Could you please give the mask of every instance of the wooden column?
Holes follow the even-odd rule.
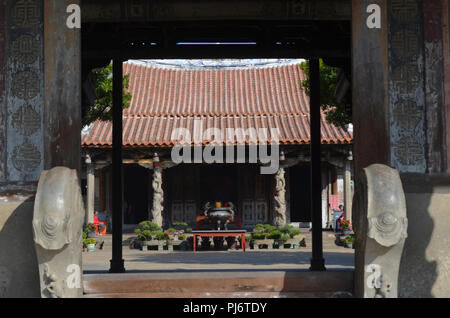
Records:
[[[319,59],[312,59],[309,61],[310,87],[310,123],[311,145],[311,206],[312,228],[312,248],[311,271],[325,271],[323,255],[322,228],[322,206],[321,165],[321,124],[320,101],[320,78]]]
[[[125,272],[124,261],[122,258],[122,242],[123,202],[123,186],[122,181],[123,177],[122,168],[122,121],[123,111],[122,107],[123,93],[123,68],[121,60],[114,60],[113,65],[113,138],[112,161],[112,186],[113,198],[112,233],[112,258],[110,262],[110,273],[121,273]]]

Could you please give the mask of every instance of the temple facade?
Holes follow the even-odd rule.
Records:
[[[139,221],[152,220],[167,228],[174,222],[187,222],[192,228],[196,226],[198,216],[203,214],[202,207],[208,202],[233,202],[244,228],[251,228],[260,222],[281,225],[296,223],[308,227],[311,221],[309,99],[299,83],[306,78],[297,61],[266,65],[260,63],[251,67],[174,66],[138,61],[124,63],[124,74],[129,74],[129,90],[132,96],[130,108],[124,110],[123,120],[124,228],[132,229]],[[333,211],[340,203],[350,212],[353,187],[352,178],[352,130],[334,126],[328,123],[322,111],[322,226],[327,229],[333,225]],[[83,177],[86,206],[86,223],[92,222],[94,211],[105,212],[110,217],[112,208],[111,173],[112,122],[97,121],[83,130],[82,139],[84,162]]]

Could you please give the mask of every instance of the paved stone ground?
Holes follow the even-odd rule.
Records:
[[[270,250],[250,250],[216,251],[199,251],[195,253],[191,251],[175,251],[171,252],[165,251],[143,251],[131,249],[127,246],[123,246],[123,257],[127,272],[173,272],[218,271],[279,271],[309,270],[311,254],[311,232],[305,232],[307,246],[299,249]],[[332,270],[348,270],[354,268],[354,250],[334,245],[334,235],[330,232],[323,232],[324,254],[326,268]],[[111,255],[111,246],[108,244],[110,237],[106,236],[104,249],[83,253],[83,269],[85,273],[100,273],[109,271]],[[124,239],[130,236],[124,235]]]

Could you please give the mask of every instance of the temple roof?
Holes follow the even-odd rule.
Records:
[[[309,125],[309,98],[299,84],[305,77],[298,64],[286,64],[279,66],[227,69],[181,69],[160,67],[150,64],[127,62],[124,66],[124,74],[129,74],[129,90],[132,96],[130,107],[123,112],[123,146],[170,146],[174,144],[171,135],[174,128],[188,128],[192,136],[194,135],[194,123],[201,123],[202,129],[217,128],[224,131],[228,128],[258,129],[263,128],[279,128],[279,143],[284,144],[306,144],[310,142]],[[97,121],[82,134],[82,146],[112,146],[112,123]],[[322,111],[322,142],[328,144],[352,143],[353,134],[327,122]],[[249,138],[237,139],[224,141],[233,144],[248,142]]]

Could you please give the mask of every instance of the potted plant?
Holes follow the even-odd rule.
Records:
[[[290,225],[285,225],[287,226],[284,226],[278,229],[284,234],[288,234],[289,235],[294,229],[294,227]]]
[[[351,236],[347,236],[344,241],[345,241],[345,247],[349,248],[353,248],[354,242],[354,236],[350,235]]]
[[[302,238],[301,233],[301,231],[297,229],[293,229],[288,233],[291,239],[296,238]]]
[[[305,239],[306,238],[302,235],[300,230],[292,228],[288,234],[285,235],[289,236],[288,240],[286,240],[284,244],[286,245],[290,245],[290,248],[299,248],[299,246],[306,246]]]
[[[290,238],[289,234],[282,234],[280,238],[276,241],[278,245],[279,250],[280,249],[284,249],[284,245],[290,240]]]
[[[184,250],[186,246],[187,242],[186,241],[187,237],[184,233],[184,230],[175,230],[175,228],[170,228],[165,231],[169,236],[168,247],[168,251],[173,251],[173,247],[176,246],[180,247],[180,249]]]
[[[84,230],[84,234],[85,232],[87,236],[89,238],[94,238],[96,235],[96,227],[94,223],[88,223]]]
[[[147,246],[151,246],[152,244],[150,243],[154,238],[155,233],[160,230],[160,227],[155,223],[148,221],[143,221],[138,224],[139,225],[135,228],[134,233],[137,234],[137,239],[139,243],[139,245],[142,251],[147,250]]]
[[[181,232],[178,236],[178,240],[182,242],[179,245],[180,249],[182,250],[186,250],[187,246],[187,238],[186,234],[182,233]]]
[[[153,240],[149,242],[149,246],[157,247],[157,250],[160,251],[164,249],[164,246],[166,246],[169,239],[169,235],[167,233],[159,231],[157,231],[151,236],[153,236]]]
[[[283,235],[281,231],[277,230],[274,230],[270,232],[266,235],[266,238],[275,240],[279,240],[281,237]]]
[[[281,238],[283,235],[283,234],[280,230],[276,229],[273,230],[267,233],[266,238],[266,239],[271,240],[275,243],[275,247],[276,246],[280,247],[278,246],[282,245]]]
[[[181,230],[185,230],[184,231],[187,229],[188,225],[186,222],[174,222],[172,223],[173,229],[174,227],[177,231]]]
[[[85,246],[87,246],[87,250],[88,252],[92,252],[95,251],[95,247],[96,241],[94,238],[86,238],[84,241]]]
[[[142,230],[159,231],[162,229],[155,223],[150,221],[143,221],[139,223],[137,227],[138,228]]]
[[[178,239],[178,233],[176,229],[172,227],[164,231],[164,232],[168,234],[169,239],[179,240]]]
[[[82,250],[86,252],[87,251],[87,247],[85,243],[84,242],[87,237],[87,235],[83,230],[82,235]]]
[[[135,228],[135,233],[137,234],[137,238],[140,243],[141,250],[145,250],[151,240],[152,240],[153,232],[149,230],[142,230],[137,228],[136,230]]]
[[[340,229],[344,234],[346,233],[351,232],[351,224],[350,220],[341,219],[338,223]]]
[[[274,241],[274,239],[268,237],[269,233],[273,232],[277,228],[274,226],[272,226],[268,224],[264,225],[260,224],[257,224],[251,234],[253,249],[259,249],[260,247],[267,246],[268,249],[272,249]],[[281,237],[281,233],[279,230],[278,232]]]

